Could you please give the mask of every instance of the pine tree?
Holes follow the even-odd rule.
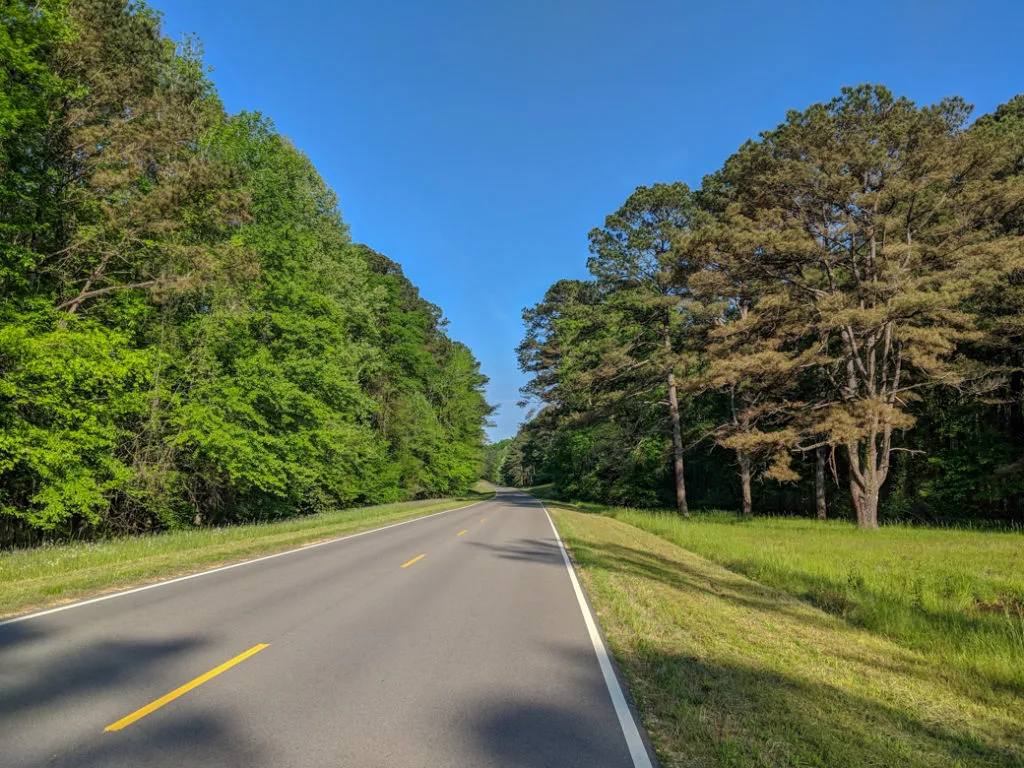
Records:
[[[955,364],[957,345],[977,337],[976,319],[961,308],[977,282],[1001,279],[1018,254],[1010,241],[993,242],[987,231],[994,212],[1016,204],[1015,195],[1006,185],[993,185],[984,149],[963,132],[969,109],[956,98],[922,109],[878,86],[846,89],[840,98],[788,116],[786,124],[745,146],[723,171],[735,197],[723,217],[728,234],[717,243],[735,280],[754,281],[766,291],[759,301],[792,308],[791,320],[774,328],[778,348],[795,355],[816,349],[817,364],[829,372],[829,385],[803,414],[803,434],[824,435],[827,442],[846,448],[851,498],[861,527],[877,528],[879,495],[890,469],[894,431],[911,429],[915,420],[908,406],[928,385],[963,385],[968,375]]]
[[[608,296],[607,304],[616,308],[624,326],[619,333],[620,344],[615,344],[614,361],[603,375],[614,377],[642,368],[661,380],[667,399],[667,416],[672,438],[673,467],[677,513],[685,517],[688,513],[684,465],[683,431],[680,419],[678,376],[682,374],[690,359],[679,347],[678,338],[683,317],[680,307],[686,294],[685,281],[680,278],[686,267],[680,264],[674,248],[674,239],[691,225],[695,209],[690,191],[682,182],[638,188],[617,212],[607,217],[603,228],[592,230],[589,236],[591,255],[587,266]]]

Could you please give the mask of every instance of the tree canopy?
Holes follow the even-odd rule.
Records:
[[[486,419],[485,380],[470,350],[447,336],[441,310],[423,299],[395,262],[352,241],[335,196],[309,160],[258,113],[225,114],[194,40],[171,41],[161,33],[160,16],[146,5],[123,0],[4,2],[0,30],[0,325],[0,545],[63,536],[264,519],[350,505],[462,493],[478,478]]]
[[[591,280],[555,284],[544,301],[524,312],[526,339],[520,349],[521,368],[533,377],[523,393],[542,410],[522,428],[509,451],[508,478],[551,479],[565,491],[597,500],[644,505],[672,501],[684,515],[683,482],[698,504],[780,513],[804,510],[854,516],[863,528],[877,527],[880,514],[892,518],[1020,518],[1024,498],[1019,471],[1024,449],[1021,409],[1021,276],[1024,272],[1024,110],[1020,96],[971,124],[969,106],[959,97],[922,107],[879,86],[845,88],[836,99],[788,114],[784,123],[745,144],[694,192],[677,183],[640,187],[592,238]],[[660,368],[666,376],[660,387],[642,377]],[[739,484],[722,468],[730,462],[738,469]],[[825,491],[826,475],[845,493]],[[689,456],[683,479],[680,446]]]

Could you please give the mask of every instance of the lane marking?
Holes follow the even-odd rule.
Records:
[[[481,523],[485,521],[486,519],[487,518],[482,518],[480,521]]]
[[[224,672],[268,647],[268,644],[259,644],[255,646],[176,689],[108,726],[103,730],[107,732],[118,731],[137,721]]]
[[[410,560],[401,566],[401,568],[405,568],[410,566],[420,560],[424,558],[427,554],[421,554],[416,557]]]
[[[587,602],[573,566],[563,542],[545,505],[531,496],[540,505],[546,515],[558,545],[588,631],[593,648],[630,754],[634,768],[654,768],[637,723],[627,702],[624,690],[615,673],[609,654],[598,629],[595,618]]]
[[[461,536],[467,533],[469,531],[467,530],[461,530],[457,535],[457,536]]]
[[[372,534],[468,508],[494,500],[486,499],[472,504],[433,513],[373,529],[309,544],[280,552],[161,581],[154,583],[111,593],[35,612],[0,620],[1,627],[108,600],[149,590],[252,564],[359,537]]]

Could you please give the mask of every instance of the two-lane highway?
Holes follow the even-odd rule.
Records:
[[[648,767],[652,764],[560,543],[543,507],[526,494],[503,489],[495,499],[384,529],[35,616],[0,624],[0,766],[189,766],[218,767],[349,766],[367,767],[418,766],[520,768],[548,766]]]

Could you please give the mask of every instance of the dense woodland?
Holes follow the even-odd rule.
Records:
[[[518,352],[521,369],[532,377],[523,392],[537,413],[521,429],[503,460],[502,477],[515,484],[550,483],[572,497],[633,506],[716,507],[754,513],[849,517],[872,529],[881,520],[968,522],[998,520],[1024,522],[1024,418],[1021,411],[1024,319],[1024,97],[1019,96],[972,122],[970,107],[958,97],[921,107],[878,86],[847,88],[834,100],[789,113],[783,123],[745,144],[696,190],[678,182],[639,188],[590,235],[589,280],[559,280],[524,316],[526,333]]]
[[[481,476],[484,480],[497,484],[502,484],[505,480],[503,468],[513,441],[510,437],[496,442],[490,442],[484,446]]]
[[[0,546],[65,537],[266,519],[358,504],[463,493],[477,477],[488,407],[481,392],[486,381],[469,349],[447,337],[441,309],[422,299],[394,261],[350,240],[335,197],[307,158],[258,113],[225,114],[194,41],[173,42],[161,33],[159,15],[143,4],[118,0],[1,0],[0,5],[0,454]]]

